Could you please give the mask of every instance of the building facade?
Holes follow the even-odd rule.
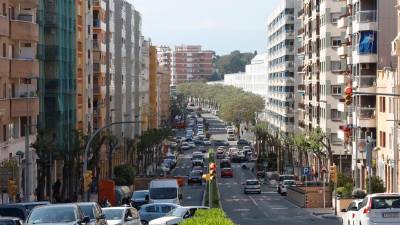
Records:
[[[362,94],[354,94],[351,106],[340,106],[342,112],[347,112],[347,120],[352,126],[352,132],[351,139],[344,134],[339,136],[345,136],[344,140],[348,139],[346,144],[352,153],[353,158],[352,165],[353,174],[355,178],[357,187],[366,188],[367,167],[371,166],[373,174],[382,174],[382,171],[375,171],[380,168],[385,168],[388,164],[387,160],[384,166],[370,165],[367,161],[367,156],[366,152],[369,140],[373,142],[373,147],[377,147],[381,144],[389,143],[390,134],[383,131],[377,132],[377,114],[385,115],[386,111],[385,105],[389,103],[390,98],[387,96],[376,96],[377,90],[377,70],[382,70],[386,67],[394,67],[398,61],[391,56],[389,43],[396,37],[396,12],[394,6],[396,1],[358,0],[347,1],[346,12],[338,19],[338,27],[344,27],[346,31],[343,36],[341,47],[336,51],[341,58],[346,59],[345,63],[346,67],[344,81],[346,86],[352,88],[353,92]],[[393,187],[391,181],[386,179],[388,173],[392,173],[390,168],[383,172],[386,175],[381,178],[391,187]],[[375,151],[372,152],[373,161],[379,160],[375,157],[383,158]],[[382,104],[380,108],[381,112],[376,110]],[[386,78],[378,82],[385,82]]]
[[[172,51],[170,47],[168,46],[162,45],[157,47],[157,57],[158,63],[160,66],[164,66],[168,68],[169,69],[171,69],[172,57]]]
[[[268,19],[268,32],[267,30],[268,40],[267,50],[268,56],[268,74],[269,94],[267,102],[268,121],[273,129],[287,135],[292,134],[295,130],[295,94],[294,96],[295,88],[295,28],[296,22],[294,12],[295,14],[295,5],[298,1],[290,0],[281,1],[281,2]]]
[[[175,49],[172,53],[172,65],[171,69],[172,73],[172,85],[175,85],[186,82],[205,81],[212,76],[213,72],[213,64],[214,52],[202,50],[202,47],[198,45],[184,45],[180,46],[175,46]]]
[[[340,45],[345,29],[337,26],[338,20],[341,15],[345,13],[346,1],[326,0],[304,0],[300,2],[300,7],[297,14],[301,24],[297,33],[300,43],[298,50],[298,56],[302,59],[297,70],[303,85],[298,88],[302,96],[299,100],[298,107],[298,121],[299,127],[303,132],[310,133],[317,129],[319,129],[327,135],[330,143],[333,156],[333,161],[339,166],[339,172],[350,173],[350,159],[346,155],[350,154],[343,146],[343,140],[339,137],[340,127],[346,124],[345,114],[341,111],[343,95],[342,95],[345,82],[344,75],[346,71],[345,60],[338,56],[337,50]],[[317,172],[320,168],[314,168]]]
[[[157,73],[157,98],[158,106],[157,104],[158,109],[157,110],[158,114],[157,115],[158,125],[162,127],[163,126],[167,125],[169,121],[171,113],[170,112],[170,93],[171,73],[169,68],[165,66],[158,66]]]

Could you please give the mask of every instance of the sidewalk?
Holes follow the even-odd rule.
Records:
[[[334,210],[331,208],[305,208],[306,212],[307,211],[314,216],[321,218],[328,219],[337,220],[341,221],[342,219],[342,214],[344,214],[339,212],[339,214],[338,215],[334,215]]]

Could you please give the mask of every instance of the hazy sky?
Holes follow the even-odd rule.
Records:
[[[199,44],[203,45],[205,49],[215,51],[219,54],[229,53],[234,50],[247,51],[255,51],[266,52],[266,21],[268,16],[277,4],[279,0],[128,0],[142,13],[143,21],[143,32],[145,36],[150,37],[154,45],[166,44],[172,46],[182,44]]]

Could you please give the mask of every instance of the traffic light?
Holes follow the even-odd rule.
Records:
[[[92,182],[93,178],[93,174],[91,170],[88,170],[84,175],[84,191],[88,191],[90,188],[90,186]]]
[[[8,182],[8,195],[11,197],[15,197],[17,193],[17,187],[16,183],[13,179],[9,179]]]
[[[216,175],[216,164],[214,163],[210,163],[209,166],[209,177],[210,181],[214,180]]]
[[[349,86],[344,89],[345,97],[345,104],[349,106],[350,105],[352,104],[353,92],[352,87]]]
[[[334,165],[329,167],[330,181],[334,183],[337,183],[337,168],[335,164]]]

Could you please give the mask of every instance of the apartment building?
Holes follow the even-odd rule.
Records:
[[[77,106],[77,128],[83,132],[88,133],[92,132],[93,120],[93,49],[92,39],[93,37],[93,12],[92,8],[93,4],[92,0],[86,1],[75,0],[76,14],[76,76],[77,86],[76,84],[77,92],[76,100]]]
[[[295,12],[297,1],[293,0],[283,0],[279,4],[268,19],[268,27],[267,31],[268,39],[267,51],[268,55],[268,77],[269,93],[267,101],[267,119],[270,124],[272,129],[283,133],[287,135],[292,134],[295,130],[295,94],[294,96],[295,88],[295,31],[296,27]]]
[[[340,108],[343,113],[347,111],[348,123],[352,128],[352,138],[347,142],[348,147],[352,152],[353,159],[352,166],[357,187],[365,188],[366,179],[368,166],[373,167],[373,175],[377,173],[382,174],[379,168],[387,168],[384,166],[368,165],[367,160],[366,148],[369,146],[368,142],[372,142],[372,146],[380,148],[378,144],[389,144],[390,133],[383,131],[377,132],[377,125],[381,125],[377,120],[377,114],[386,113],[386,104],[390,104],[388,96],[376,96],[377,90],[377,70],[382,70],[386,67],[390,68],[396,65],[397,61],[391,55],[391,48],[389,44],[396,36],[396,21],[395,0],[386,1],[370,0],[348,0],[345,12],[338,21],[338,27],[342,27],[346,29],[341,46],[338,50],[338,54],[341,58],[346,59],[345,85],[352,88],[354,93],[359,93],[354,95],[351,107],[341,106]],[[373,162],[379,159],[382,155],[373,150]],[[386,179],[386,174],[383,178],[390,188],[393,187],[390,180]],[[391,173],[391,169],[386,169],[385,174]],[[386,78],[379,81],[384,83]],[[382,111],[377,111],[378,107]]]
[[[158,63],[160,66],[164,66],[170,69],[171,69],[172,57],[172,51],[170,47],[168,46],[162,45],[157,47],[157,57]]]
[[[92,81],[93,91],[93,106],[92,104],[93,112],[93,129],[96,130],[104,126],[106,122],[106,98],[106,75],[107,61],[106,57],[107,53],[106,38],[106,15],[107,5],[106,1],[102,0],[93,0],[93,43],[93,78],[89,78],[90,81]],[[113,1],[109,1],[110,6]],[[111,52],[109,55],[110,56],[114,55]]]
[[[171,113],[170,112],[170,90],[171,76],[171,72],[169,68],[165,66],[164,66],[159,65],[157,69],[157,98],[158,106],[157,104],[158,110],[157,108],[158,115],[157,117],[159,126],[163,126],[168,124],[170,117]]]
[[[151,41],[142,36],[141,35],[139,45],[140,43],[140,69],[139,92],[138,96],[139,102],[138,108],[140,113],[139,121],[144,121],[139,124],[139,128],[141,133],[146,131],[150,129],[151,117],[153,113],[150,109],[150,53]]]
[[[149,128],[152,129],[157,129],[158,127],[158,108],[157,89],[158,85],[157,72],[158,65],[157,58],[157,48],[154,46],[150,46],[149,57],[149,97],[150,103],[149,114],[151,115],[148,115],[150,119],[149,124]]]
[[[298,35],[300,42],[298,53],[301,59],[298,70],[299,78],[302,82],[304,86],[299,86],[299,91],[303,93],[303,97],[299,99],[298,108],[299,126],[302,131],[309,133],[318,128],[319,128],[329,137],[334,158],[334,162],[338,165],[341,172],[350,173],[350,157],[345,156],[349,153],[343,146],[343,140],[339,138],[339,128],[346,124],[345,114],[339,108],[343,107],[342,96],[344,85],[344,74],[346,73],[345,60],[337,55],[337,50],[340,45],[345,29],[337,26],[339,17],[345,13],[346,1],[330,0],[304,0],[300,2],[300,9],[297,14],[301,25],[299,26]]]
[[[175,85],[186,82],[205,81],[212,76],[213,70],[213,59],[215,54],[213,51],[203,50],[200,45],[184,45],[180,46],[175,46],[175,49],[172,53],[172,68],[171,66],[172,74],[172,85]]]

